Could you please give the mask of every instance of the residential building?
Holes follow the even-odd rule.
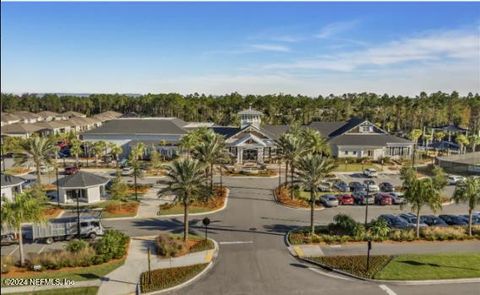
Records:
[[[24,179],[19,177],[8,175],[2,173],[0,176],[1,184],[1,195],[2,199],[4,197],[10,200],[14,200],[14,196],[17,194],[22,192],[22,185],[25,181]]]
[[[19,123],[21,119],[18,117],[10,113],[1,112],[1,125],[2,127],[6,125],[10,125],[12,124]]]
[[[101,201],[107,196],[105,187],[110,180],[109,178],[104,177],[91,173],[80,171],[72,175],[67,176],[59,180],[57,184],[59,188],[59,201],[64,204],[75,203],[79,198],[79,202],[86,203],[93,203]]]

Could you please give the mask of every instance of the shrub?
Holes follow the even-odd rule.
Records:
[[[13,257],[9,255],[5,256],[2,255],[1,258],[1,273],[4,274],[8,273],[13,265],[14,265],[14,261]]]
[[[356,255],[352,256],[329,256],[313,257],[309,259],[339,270],[345,271],[355,275],[367,278],[372,278],[376,273],[382,269],[389,263],[392,258],[391,256],[382,255],[376,256],[370,256],[370,263],[368,273],[366,269],[367,257],[363,255]]]
[[[404,230],[396,229],[390,231],[389,236],[390,239],[396,241],[412,241],[416,239],[416,234],[414,229],[410,229]]]
[[[36,265],[40,265],[46,269],[56,270],[60,269],[64,267],[84,267],[92,265],[95,257],[95,252],[92,247],[87,245],[86,247],[81,249],[76,252],[72,252],[63,250],[56,250],[48,252],[44,252],[39,254],[34,253],[30,253],[29,260],[29,268],[32,268]]]
[[[96,252],[98,256],[103,256],[103,261],[107,261],[113,259],[117,259],[122,257],[126,254],[127,250],[127,244],[129,240],[129,237],[117,230],[107,230],[102,238],[95,243],[94,247]]]
[[[156,239],[156,244],[157,254],[161,256],[168,257],[176,257],[181,253],[186,251],[186,247],[181,237],[176,236],[172,236],[168,234],[160,234]]]
[[[421,229],[420,233],[421,237],[427,240],[432,240],[430,241],[439,240],[441,241],[446,240],[462,240],[468,237],[467,236],[466,230],[464,227],[452,226],[447,227],[426,227]]]
[[[380,240],[385,240],[389,233],[390,229],[387,224],[385,220],[381,219],[376,219],[378,220],[373,221],[369,229],[369,234],[373,239],[377,241]]]
[[[343,214],[338,214],[334,216],[334,223],[329,224],[328,227],[329,233],[338,235],[339,234],[348,235],[352,235],[353,236],[357,229],[357,223],[354,219],[347,215]]]
[[[70,241],[69,241],[66,247],[67,251],[71,252],[76,253],[85,248],[89,246],[88,243],[82,240],[75,239]]]

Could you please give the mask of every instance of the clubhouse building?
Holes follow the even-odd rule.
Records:
[[[210,128],[215,132],[224,136],[227,148],[237,164],[242,164],[247,162],[268,163],[275,159],[277,147],[276,142],[282,134],[288,131],[289,125],[266,125],[261,122],[262,112],[249,108],[238,113],[240,120],[240,126],[220,126],[205,122],[186,122],[181,119],[170,117],[140,118],[136,117],[118,118],[106,121],[100,127],[83,132],[80,137],[86,142],[106,141],[122,145],[125,155],[128,154],[132,146],[139,142],[143,142],[147,147],[156,149],[165,156],[172,156],[178,154],[178,145],[182,137],[195,128],[204,127]],[[348,158],[361,158],[366,157],[376,160],[384,157],[401,158],[410,156],[413,149],[413,142],[390,134],[367,120],[357,118],[353,118],[347,121],[339,122],[313,122],[307,126],[319,131],[329,142],[334,156]]]

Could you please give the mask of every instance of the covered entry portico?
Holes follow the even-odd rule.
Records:
[[[227,140],[227,146],[230,150],[230,153],[236,157],[236,164],[251,163],[258,163],[262,164],[266,161],[270,160],[274,151],[274,141],[258,129],[252,126],[249,126],[243,130],[242,130]]]

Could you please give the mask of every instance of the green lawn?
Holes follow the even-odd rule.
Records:
[[[163,215],[179,214],[183,214],[184,210],[183,205],[179,204],[171,208],[167,209],[160,209],[158,215],[162,216]],[[215,209],[204,207],[190,205],[189,208],[189,213],[202,213],[210,211],[215,210]]]
[[[117,261],[106,263],[99,265],[95,265],[87,267],[81,267],[72,269],[68,269],[56,271],[44,271],[23,276],[15,277],[16,278],[29,278],[62,279],[66,278],[71,280],[78,281],[93,280],[98,279],[104,276],[124,264],[125,258]],[[7,278],[3,277],[2,280],[2,287],[3,285],[3,280]]]
[[[480,253],[463,253],[461,254],[446,254],[424,255],[400,255],[396,257],[380,271],[375,276],[376,279],[391,280],[418,280],[441,279],[448,279],[465,278],[480,277]]]
[[[63,288],[48,290],[40,291],[28,292],[14,293],[10,293],[13,295],[96,295],[98,291],[99,287],[79,287],[77,288]]]
[[[350,163],[346,165],[343,163],[337,163],[338,166],[334,169],[334,172],[360,172],[364,170],[362,169],[372,168],[376,169],[378,171],[382,171],[382,167],[374,164],[366,164],[362,165],[361,163]]]

